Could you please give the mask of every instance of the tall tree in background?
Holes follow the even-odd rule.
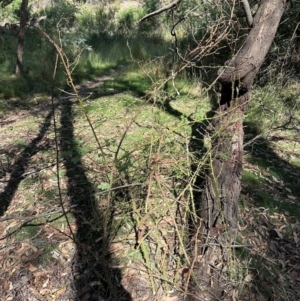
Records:
[[[218,108],[210,124],[211,134],[211,152],[204,178],[203,191],[199,199],[194,200],[199,204],[200,233],[198,250],[199,254],[194,254],[197,279],[198,284],[202,289],[196,300],[221,300],[224,289],[222,282],[222,272],[230,270],[229,266],[232,243],[236,240],[238,219],[238,201],[241,189],[243,146],[244,135],[243,130],[243,122],[245,110],[250,99],[250,95],[253,82],[266,56],[273,41],[286,4],[287,0],[261,0],[253,19],[248,0],[242,0],[250,31],[243,45],[236,55],[218,70],[218,79],[222,87]],[[180,4],[181,0],[178,0],[146,16],[140,20],[143,21],[164,11],[172,9]]]
[[[23,59],[24,47],[25,37],[26,27],[28,19],[28,0],[22,0],[22,2],[20,8],[20,29],[18,35],[17,54],[16,72],[16,76],[20,76],[23,70]]]

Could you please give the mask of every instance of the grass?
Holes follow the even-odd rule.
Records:
[[[167,39],[142,35],[129,38],[129,48],[125,38],[107,37],[97,41],[97,36],[90,35],[88,40],[94,51],[84,51],[73,75],[76,83],[84,83],[97,77],[103,77],[98,84],[80,91],[85,96],[82,105],[73,97],[61,101],[56,108],[56,129],[47,100],[50,84],[42,85],[52,75],[53,61],[39,66],[38,59],[32,68],[27,70],[30,81],[35,80],[42,84],[26,86],[27,81],[11,78],[12,58],[8,58],[3,65],[2,81],[9,84],[0,88],[0,102],[3,123],[1,155],[10,157],[5,163],[10,170],[24,169],[12,179],[9,172],[0,174],[16,190],[0,195],[10,200],[4,216],[25,212],[34,218],[30,226],[25,219],[2,223],[1,228],[8,244],[16,244],[15,253],[23,253],[22,242],[30,240],[36,248],[45,248],[44,253],[33,263],[44,268],[61,260],[57,252],[72,260],[72,248],[77,251],[74,259],[75,275],[85,275],[74,280],[79,296],[82,288],[92,285],[99,296],[104,293],[104,286],[110,286],[114,300],[125,294],[125,288],[139,301],[138,293],[161,300],[168,297],[173,288],[183,293],[182,279],[184,272],[191,264],[189,256],[192,252],[188,228],[195,214],[193,200],[194,175],[191,166],[200,162],[192,153],[190,143],[199,123],[204,121],[211,107],[206,89],[197,79],[190,80],[184,75],[178,77],[152,99],[148,97],[163,81],[166,75],[165,59],[156,55],[167,51]],[[294,83],[279,94],[271,86],[256,87],[247,118],[246,135],[251,138],[260,133],[262,137],[246,148],[240,211],[240,227],[238,243],[243,246],[235,251],[236,259],[230,272],[232,285],[239,290],[240,301],[247,295],[285,300],[281,290],[292,291],[288,278],[293,268],[291,255],[298,229],[288,226],[297,224],[300,218],[298,181],[299,171],[299,141],[295,139],[295,131],[280,126],[288,120],[287,110],[294,108],[293,118],[298,118],[297,93],[292,92],[298,86]],[[273,285],[280,274],[286,276],[287,284]],[[29,48],[34,51],[34,36],[29,34],[28,40]],[[288,252],[282,253],[278,248],[278,236]],[[45,44],[40,44],[46,54],[52,54]],[[136,277],[141,284],[137,287],[130,283]],[[270,137],[284,137],[276,144]],[[18,114],[25,111],[19,118],[10,113],[12,109]],[[286,265],[281,271],[280,265],[283,261]],[[61,69],[58,75],[59,81],[63,73]],[[64,77],[60,87],[66,86]],[[90,120],[92,127],[88,124],[85,113]],[[110,279],[113,274],[118,284]],[[254,280],[245,280],[251,274]],[[263,108],[258,98],[263,98]],[[289,300],[297,300],[296,294]],[[125,19],[127,13],[119,16]],[[41,74],[46,67],[47,74]],[[101,144],[97,146],[96,136]],[[5,272],[9,278],[9,268]]]
[[[210,107],[207,98],[197,99],[200,89],[197,84],[176,83],[181,95],[170,103],[175,111],[169,111],[162,106],[151,103],[142,97],[151,87],[151,81],[135,68],[122,69],[113,79],[107,79],[99,86],[93,89],[93,98],[84,101],[84,108],[91,119],[97,136],[100,140],[105,156],[105,163],[100,151],[95,145],[95,140],[75,99],[72,104],[73,134],[65,139],[71,138],[71,143],[66,145],[59,155],[70,161],[70,166],[59,165],[63,201],[71,193],[71,202],[74,197],[68,187],[75,181],[77,193],[81,194],[80,190],[96,200],[90,212],[86,213],[84,207],[72,209],[76,217],[68,216],[73,228],[80,218],[98,233],[92,241],[103,240],[105,228],[109,230],[108,241],[99,248],[105,253],[112,252],[112,256],[105,265],[122,266],[123,274],[135,274],[138,269],[143,288],[162,296],[171,290],[174,285],[180,289],[180,276],[177,272],[188,264],[184,241],[188,240],[183,225],[188,223],[187,216],[191,214],[189,204],[191,159],[188,149],[189,140],[192,133],[190,123],[185,116],[193,115],[200,123]],[[250,202],[256,208],[267,208],[269,217],[279,214],[300,218],[297,205],[283,201],[284,193],[274,194],[274,190],[269,186],[279,186],[275,179],[284,182],[285,187],[291,187],[290,179],[277,164],[276,152],[265,142],[264,147],[251,149],[246,158],[246,168],[242,180],[247,195],[243,207],[246,211]],[[59,200],[57,192],[57,171],[52,167],[31,178],[26,178],[21,181],[16,196],[12,201],[12,211],[19,196],[22,201],[21,209],[34,207],[39,213],[59,207]],[[264,278],[264,283],[268,283],[269,272],[263,259],[246,249],[239,249],[236,254],[239,262],[248,266],[248,270],[244,270],[238,266],[232,275],[241,281],[251,272],[255,275],[251,285],[262,292],[258,279]],[[43,236],[36,236],[45,224],[57,229],[66,229],[65,218],[50,222],[44,219],[41,226],[26,226],[15,238],[20,241],[31,238],[38,247],[44,245]],[[50,245],[46,244],[45,252],[37,259],[37,263],[46,266],[56,261],[51,255],[56,251],[61,252],[60,243],[55,241]],[[39,122],[16,120],[17,126],[12,127],[11,144],[25,128],[35,126],[36,131],[42,118],[33,116],[28,117]],[[52,147],[47,146],[30,158],[30,166],[39,163],[47,167],[53,155]],[[86,240],[91,244],[89,228],[81,230],[77,238],[87,247]],[[105,211],[109,203],[108,214],[114,218],[106,219],[97,208]],[[50,128],[46,135],[51,146],[55,143]],[[239,289],[246,292],[250,286],[246,284]],[[257,231],[254,224],[247,234]],[[272,290],[263,292],[266,296],[273,295]],[[260,155],[267,145],[270,150]],[[297,189],[291,188],[291,195],[295,194]],[[259,214],[256,223],[260,225],[261,221]],[[90,183],[90,190],[86,190],[86,183]],[[93,256],[98,256],[96,251],[92,249]],[[59,117],[64,112],[58,108]],[[242,238],[240,244],[248,244]],[[84,173],[77,178],[79,171]]]

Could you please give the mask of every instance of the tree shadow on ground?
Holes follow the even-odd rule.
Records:
[[[270,173],[276,178],[278,182],[273,181],[275,191],[282,193],[284,192],[284,187],[286,187],[290,190],[292,194],[299,198],[300,198],[299,184],[300,184],[299,178],[300,174],[300,167],[292,164],[287,160],[283,157],[279,156],[274,150],[274,147],[272,147],[272,142],[276,142],[280,140],[289,140],[289,136],[281,137],[271,136],[266,139],[260,135],[261,133],[255,124],[249,122],[245,122],[245,145],[249,141],[256,137],[259,139],[255,139],[250,145],[245,146],[245,152],[252,156],[246,160],[250,163],[258,165],[259,168],[267,170]],[[288,151],[288,156],[293,155],[289,149]],[[273,183],[268,183],[269,186]],[[294,155],[297,156],[296,152]],[[285,193],[287,194],[287,190]]]
[[[108,79],[104,81],[100,85],[94,88],[85,90],[84,93],[90,95],[89,98],[90,101],[94,100],[101,97],[110,96],[116,95],[120,93],[126,93],[126,92],[136,97],[142,98],[146,97],[145,89],[142,87],[140,87],[138,83],[127,80],[119,79]]]
[[[2,193],[0,193],[0,216],[4,215],[12,200],[21,182],[25,177],[25,172],[29,165],[31,158],[40,151],[47,148],[48,146],[43,144],[42,142],[48,130],[51,125],[51,121],[53,117],[53,110],[50,110],[45,119],[43,123],[41,124],[38,135],[33,139],[31,141],[25,148],[21,153],[14,163],[10,168],[12,171],[9,179]]]
[[[84,300],[97,301],[102,298],[105,300],[126,301],[130,301],[131,297],[121,284],[121,271],[117,268],[112,268],[112,265],[117,265],[110,252],[109,247],[110,238],[109,231],[112,221],[112,216],[106,217],[105,214],[112,214],[103,208],[103,212],[99,212],[99,205],[95,196],[95,189],[88,178],[79,153],[78,148],[74,133],[72,101],[68,97],[62,98],[61,116],[60,145],[67,177],[69,203],[74,209],[73,215],[75,219],[77,229],[76,230],[75,238],[77,250],[74,265],[74,285],[79,300]],[[105,227],[108,227],[108,234],[106,235]],[[109,220],[108,225],[104,225],[106,220]]]
[[[257,125],[250,122],[245,122],[245,170],[242,180],[243,187],[240,198],[242,204],[246,204],[247,210],[240,210],[240,223],[245,230],[238,231],[240,235],[250,241],[251,248],[243,247],[236,250],[237,257],[245,261],[249,261],[248,270],[253,274],[253,280],[244,286],[242,297],[252,295],[254,299],[258,295],[265,300],[299,300],[299,286],[295,277],[295,269],[299,264],[299,247],[293,235],[299,235],[300,230],[298,226],[300,218],[300,198],[299,185],[300,167],[292,164],[274,150],[273,137],[266,139],[260,135],[261,133]],[[250,140],[254,142],[247,145]],[[252,241],[253,236],[258,237]]]

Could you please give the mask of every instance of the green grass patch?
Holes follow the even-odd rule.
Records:
[[[294,158],[296,157],[290,159],[291,164],[296,165],[294,166],[300,167],[300,158]]]
[[[27,225],[23,226],[21,231],[17,233],[17,239],[20,241],[33,238],[34,237],[39,233],[40,228],[39,226],[31,225]]]
[[[249,170],[244,170],[243,173],[242,178],[242,182],[245,184],[254,188],[256,187],[257,188],[261,187],[263,185],[263,181],[256,173],[248,171]]]

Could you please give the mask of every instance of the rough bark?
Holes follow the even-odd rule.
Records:
[[[21,6],[20,9],[20,29],[18,35],[17,55],[16,74],[16,76],[20,76],[20,75],[23,71],[23,57],[24,49],[25,35],[28,18],[28,0],[22,0]]]
[[[195,254],[199,259],[196,264],[196,275],[202,290],[198,300],[221,300],[224,289],[222,282],[222,270],[230,271],[231,244],[235,241],[237,232],[238,204],[241,188],[240,180],[242,172],[243,140],[243,117],[250,95],[252,83],[268,52],[275,35],[287,0],[262,0],[254,18],[252,28],[243,46],[233,59],[227,62],[226,66],[219,70],[219,80],[222,86],[220,105],[210,126],[212,133],[212,144],[211,158],[205,175],[203,192],[200,198],[199,214],[201,222],[200,231],[200,254]]]

